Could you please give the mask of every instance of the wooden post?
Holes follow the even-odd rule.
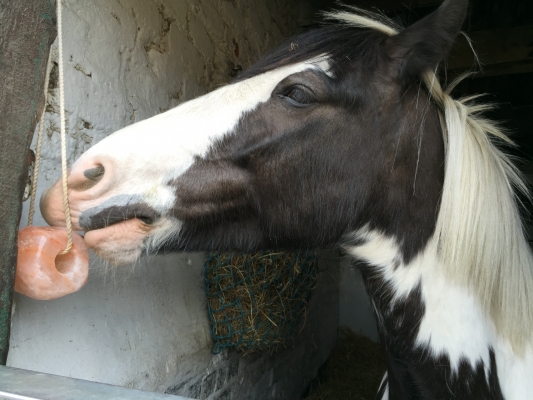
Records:
[[[44,103],[44,80],[50,47],[56,35],[54,3],[50,0],[0,0],[0,364],[5,365],[8,353],[14,280],[17,254],[17,237],[22,205],[22,197],[27,178],[27,162],[28,150],[36,124]]]

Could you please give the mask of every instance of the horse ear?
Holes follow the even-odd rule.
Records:
[[[213,161],[197,160],[187,171],[172,183],[176,190],[176,201],[173,214],[176,218],[184,220],[194,218],[211,217],[223,214],[227,212],[248,209],[251,197],[250,180],[249,175],[245,170],[226,161]]]
[[[387,39],[386,44],[386,51],[391,58],[398,63],[400,76],[407,77],[419,76],[424,71],[428,69],[435,69],[440,62],[445,58],[460,30],[467,14],[468,0],[446,0],[437,10],[402,31],[398,34]]]

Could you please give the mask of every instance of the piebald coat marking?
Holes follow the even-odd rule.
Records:
[[[517,357],[508,342],[498,336],[492,323],[485,316],[475,297],[466,289],[451,282],[443,273],[438,257],[434,240],[430,241],[425,250],[407,265],[397,261],[401,259],[401,253],[395,241],[377,232],[371,232],[364,229],[354,235],[365,244],[344,247],[348,254],[371,265],[376,271],[383,275],[383,279],[394,288],[392,303],[407,297],[419,284],[422,289],[422,296],[425,306],[425,313],[418,330],[415,346],[428,349],[436,357],[444,355],[449,358],[452,375],[450,379],[458,379],[459,363],[466,360],[472,367],[481,365],[488,376],[490,366],[489,349],[494,349],[501,388],[505,399],[528,400],[533,392],[533,379],[527,375],[533,368],[533,348],[529,346],[523,357]],[[388,399],[388,387],[382,399]],[[379,313],[386,314],[387,310],[380,310]],[[401,319],[395,323],[401,324]]]
[[[95,145],[73,165],[69,178],[73,227],[84,230],[86,243],[102,257],[116,264],[132,263],[144,254],[173,251],[254,251],[262,249],[322,248],[341,244],[361,270],[376,316],[388,369],[378,393],[384,399],[456,399],[524,400],[533,398],[533,257],[522,232],[513,186],[523,191],[525,186],[509,159],[491,143],[491,137],[508,140],[495,125],[477,115],[488,107],[465,100],[457,101],[441,88],[434,71],[450,49],[466,17],[468,0],[447,0],[433,13],[403,31],[383,17],[358,11],[328,15],[341,22],[304,33],[277,48],[231,84],[160,115],[121,130]],[[59,182],[42,199],[43,217],[54,226],[64,223]]]

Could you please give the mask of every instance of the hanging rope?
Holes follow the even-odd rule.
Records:
[[[61,0],[57,0],[57,18],[58,40],[58,60],[60,107],[60,125],[61,147],[62,180],[63,198],[63,202],[68,239],[66,248],[59,255],[68,253],[72,247],[72,225],[68,198],[67,169],[65,118],[64,95],[63,58],[62,33],[62,9]],[[32,225],[35,206],[35,202],[37,183],[40,164],[42,141],[42,136],[44,129],[44,120],[50,73],[52,64],[49,59],[45,80],[45,101],[39,127],[36,151],[36,159],[35,163],[31,194],[30,207],[28,219],[28,225]]]
[[[69,252],[72,246],[72,225],[70,213],[70,209],[68,199],[67,170],[65,119],[64,100],[64,89],[63,66],[62,26],[62,0],[57,0],[57,15],[58,37],[58,61],[59,81],[60,103],[60,120],[61,142],[62,179],[63,195],[63,202],[66,221],[66,226],[68,237],[67,247],[59,254],[65,254]]]

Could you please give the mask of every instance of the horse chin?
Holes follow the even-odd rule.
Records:
[[[87,231],[84,238],[87,245],[99,256],[116,266],[124,265],[133,263],[139,259],[144,248],[144,241],[154,227],[147,225],[137,218],[133,218],[107,227],[95,230]]]

